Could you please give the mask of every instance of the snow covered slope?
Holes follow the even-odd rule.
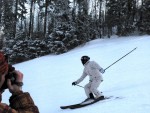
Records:
[[[24,74],[24,83],[23,90],[29,92],[33,98],[41,113],[150,113],[150,87],[150,69],[150,36],[135,36],[133,37],[125,37],[106,39],[99,39],[89,42],[85,45],[77,48],[67,53],[59,55],[49,55],[15,65],[16,69],[22,71]],[[99,102],[90,106],[84,108],[73,110],[62,110],[59,108],[61,105],[65,105],[77,103],[85,99],[86,97],[83,88],[76,86],[72,86],[71,83],[80,77],[83,71],[83,67],[80,61],[80,57],[83,55],[89,55],[91,58],[91,60],[95,60],[97,62],[104,68],[105,68],[137,46],[137,49],[132,53],[111,67],[103,74],[104,82],[100,85],[99,90],[101,90],[105,96],[118,96],[123,98],[107,102]],[[3,102],[7,103],[10,95],[7,90],[3,95]],[[87,77],[80,85],[84,86],[88,81]]]

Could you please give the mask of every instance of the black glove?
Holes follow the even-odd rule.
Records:
[[[103,74],[104,72],[105,74],[105,71],[102,67],[99,71]]]
[[[73,82],[72,85],[77,85],[77,82]]]

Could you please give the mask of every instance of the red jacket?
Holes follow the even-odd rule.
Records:
[[[25,92],[27,93],[20,92],[16,94],[14,94],[12,95],[9,100],[10,104],[9,106],[5,105],[4,105],[0,103],[0,113],[39,113],[39,111],[37,107],[34,103],[29,93]]]

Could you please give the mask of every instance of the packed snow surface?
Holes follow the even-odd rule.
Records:
[[[24,81],[23,92],[29,92],[40,111],[40,113],[150,113],[150,87],[150,69],[150,36],[144,36],[115,37],[108,39],[97,39],[89,42],[66,53],[59,55],[49,55],[14,65],[15,69],[21,71],[24,75]],[[69,109],[65,110],[60,109],[60,106],[78,103],[82,101],[86,98],[83,88],[76,86],[71,86],[72,82],[78,79],[81,75],[84,67],[81,63],[80,59],[82,55],[86,55],[90,56],[91,60],[96,61],[99,65],[105,69],[114,62],[136,47],[138,48],[127,56],[108,69],[106,71],[103,75],[104,80],[102,84],[100,85],[99,90],[102,91],[104,96],[110,96],[121,97],[121,99],[114,100],[105,102],[99,102],[89,106],[83,108],[72,110]],[[3,103],[9,104],[8,100],[11,95],[7,89],[3,95]],[[84,86],[89,81],[87,76],[86,79],[79,85]]]

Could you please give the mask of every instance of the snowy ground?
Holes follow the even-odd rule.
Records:
[[[50,55],[39,58],[18,64],[14,65],[16,68],[24,73],[24,83],[23,90],[29,92],[33,98],[41,113],[150,113],[150,89],[148,88],[150,85],[150,36],[135,36],[133,37],[126,37],[106,39],[98,39],[90,42],[83,46],[77,48],[67,53],[60,55]],[[87,107],[74,110],[61,110],[59,106],[64,105],[72,104],[80,102],[86,98],[83,88],[77,86],[73,86],[70,84],[81,76],[83,69],[83,67],[80,61],[80,57],[83,55],[89,55],[91,58],[91,60],[95,60],[97,62],[104,68],[105,68],[118,59],[131,50],[136,47],[138,48],[135,51],[120,61],[107,70],[103,75],[104,81],[99,88],[105,96],[118,96],[123,98],[107,102],[99,102]],[[3,95],[3,102],[7,103],[10,95],[7,90]],[[84,86],[88,81],[87,77],[80,85]]]

